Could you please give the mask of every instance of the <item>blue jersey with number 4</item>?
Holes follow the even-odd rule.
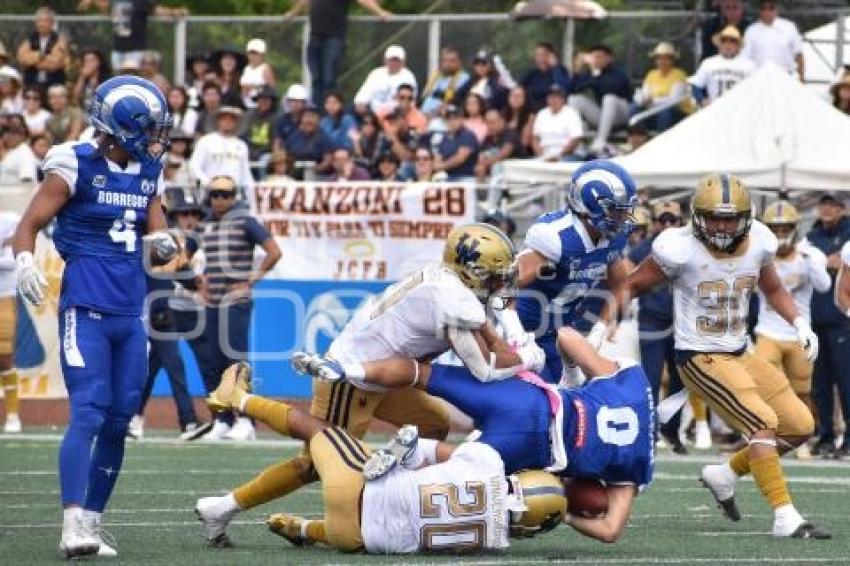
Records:
[[[140,315],[146,293],[146,282],[142,256],[142,235],[147,222],[147,211],[150,201],[160,193],[162,168],[159,163],[147,164],[131,161],[123,168],[103,156],[94,142],[69,142],[54,147],[47,154],[43,167],[46,174],[57,174],[65,180],[70,190],[70,199],[57,215],[54,244],[66,264],[62,282],[59,310],[76,306],[113,314]]]
[[[618,360],[622,369],[611,377],[594,379],[578,389],[560,389],[564,409],[563,437],[568,464],[563,473],[570,477],[601,479],[607,483],[632,483],[642,489],[651,482],[654,463],[653,441],[655,414],[650,385],[642,368],[630,361]]]
[[[542,214],[528,230],[525,241],[525,248],[536,252],[548,260],[553,267],[546,272],[542,273],[528,286],[524,289],[517,301],[516,309],[525,330],[553,334],[558,328],[577,325],[577,320],[584,312],[582,305],[607,275],[608,266],[620,258],[627,240],[625,235],[618,235],[608,239],[604,238],[594,244],[580,219],[567,209]]]

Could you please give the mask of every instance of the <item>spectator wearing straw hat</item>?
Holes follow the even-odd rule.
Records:
[[[650,57],[654,60],[655,68],[649,71],[645,77],[642,85],[635,95],[632,108],[633,115],[643,110],[657,108],[664,108],[645,120],[648,127],[657,131],[663,131],[674,125],[685,116],[693,111],[693,103],[688,95],[687,74],[675,65],[679,55],[675,47],[667,42],[661,42],[650,52]],[[682,100],[677,104],[671,104],[678,100]]]
[[[246,143],[238,137],[238,127],[244,110],[234,106],[223,106],[218,109],[216,116],[216,131],[205,135],[198,139],[190,160],[189,167],[192,177],[202,186],[207,186],[214,177],[225,176],[234,180],[237,187],[243,190],[249,205],[252,209],[256,206],[253,196],[254,181],[250,168],[249,149]]]
[[[273,87],[276,82],[274,71],[265,60],[267,46],[265,40],[258,38],[253,38],[246,44],[246,53],[248,61],[243,70],[240,79],[243,100],[247,108],[254,107],[254,98],[261,89],[266,86]]]
[[[762,0],[759,4],[759,19],[746,29],[744,36],[744,55],[755,63],[756,67],[760,68],[770,62],[774,63],[791,74],[795,73],[802,81],[804,78],[803,39],[794,23],[778,16],[778,3],[774,0]]]
[[[700,105],[707,106],[752,74],[756,70],[753,62],[741,54],[741,33],[733,26],[729,26],[719,33],[720,52],[716,55],[702,61],[694,75],[687,79],[692,88],[692,94]]]
[[[376,68],[371,71],[357,92],[354,98],[355,109],[359,115],[363,115],[368,109],[380,116],[392,109],[395,95],[401,85],[406,84],[413,86],[415,92],[417,88],[416,76],[406,66],[406,51],[400,45],[391,45],[386,48],[384,55],[384,65]]]
[[[832,99],[832,103],[834,107],[845,114],[850,115],[850,72],[845,71],[840,79],[830,87],[830,94]]]
[[[753,18],[747,14],[743,0],[718,0],[717,5],[717,11],[713,16],[706,20],[702,27],[702,48],[701,59],[706,59],[719,53],[720,41],[719,33],[729,26],[734,26],[742,35],[749,25],[753,22]]]
[[[289,21],[309,8],[309,16],[310,32],[307,49],[307,61],[312,81],[312,94],[314,103],[319,106],[328,92],[337,88],[337,78],[339,65],[343,58],[345,48],[349,8],[352,0],[297,0],[284,16],[284,21]],[[393,14],[382,8],[378,0],[357,0],[358,4],[383,20],[389,19]]]

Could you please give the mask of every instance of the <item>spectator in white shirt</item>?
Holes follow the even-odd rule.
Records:
[[[741,34],[735,27],[730,25],[719,33],[719,53],[703,60],[694,75],[688,79],[694,97],[701,106],[706,106],[712,103],[740,82],[755,72],[755,64],[741,54]]]
[[[28,134],[26,126],[18,115],[11,120],[2,137],[2,143],[6,150],[0,163],[0,185],[12,185],[32,183],[36,183],[38,162],[27,142]]]
[[[25,89],[23,98],[24,104],[22,115],[31,136],[45,133],[47,121],[53,115],[43,107],[42,91],[36,86],[30,86]]]
[[[212,178],[219,176],[231,177],[243,191],[252,211],[255,206],[254,191],[254,180],[250,171],[249,150],[247,144],[237,136],[240,120],[243,112],[241,108],[230,106],[222,106],[217,110],[216,131],[202,136],[196,143],[189,164],[190,175],[202,186],[208,186]]]
[[[547,161],[572,160],[577,158],[575,154],[584,136],[582,121],[577,111],[566,104],[567,93],[559,83],[553,83],[550,87],[547,95],[546,106],[535,117],[533,128],[533,140],[532,144],[535,155]]]
[[[417,83],[414,74],[405,66],[406,58],[405,50],[401,46],[392,45],[386,48],[384,56],[385,65],[372,70],[354,97],[355,109],[359,115],[363,115],[370,110],[379,115],[385,114],[392,109],[394,96],[399,86],[406,83],[417,89]]]
[[[759,19],[748,27],[744,35],[744,56],[751,59],[759,69],[769,62],[773,62],[790,73],[796,72],[800,79],[804,79],[804,63],[802,51],[802,38],[795,24],[787,19],[778,17],[778,6],[775,0],[764,0],[759,3]]]

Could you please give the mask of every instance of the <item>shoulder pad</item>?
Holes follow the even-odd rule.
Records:
[[[658,264],[663,272],[668,276],[676,275],[692,254],[692,250],[689,244],[691,240],[691,228],[687,226],[676,228],[669,228],[657,236],[652,245],[652,252],[651,256]]]
[[[92,145],[87,143],[73,142],[67,142],[55,146],[50,149],[46,155],[42,167],[45,174],[53,173],[64,179],[68,186],[72,197],[76,189],[75,188],[78,172],[78,159],[75,148],[79,146],[85,151],[87,147],[92,147]]]

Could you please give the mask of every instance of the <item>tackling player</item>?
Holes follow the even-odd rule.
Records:
[[[146,375],[147,356],[145,331],[140,317],[146,292],[142,234],[166,228],[159,195],[162,183],[160,159],[167,147],[171,118],[165,98],[153,83],[136,77],[119,76],[102,83],[95,91],[88,116],[97,133],[93,141],[63,143],[49,150],[43,165],[45,176],[21,220],[13,242],[18,268],[18,291],[35,306],[43,302],[46,281],[33,260],[36,233],[55,217],[54,244],[65,262],[59,305],[59,334],[62,346],[61,365],[70,403],[70,420],[59,450],[59,481],[64,514],[60,551],[68,558],[98,553],[115,556],[116,551],[101,540],[101,517],[121,469],[128,422],[137,409]],[[178,249],[172,237],[163,231],[146,237],[159,261],[167,261]]]
[[[491,298],[512,281],[514,272],[514,250],[510,240],[497,228],[484,224],[470,224],[452,230],[446,240],[442,262],[429,265],[389,288],[360,307],[329,348],[328,355],[345,363],[356,363],[402,356],[425,360],[435,357],[452,348],[479,380],[502,379],[524,368],[540,369],[544,355],[529,336],[516,354],[504,343],[491,339],[485,309]],[[355,438],[362,438],[374,416],[398,426],[408,423],[416,424],[424,437],[444,439],[449,430],[449,415],[445,404],[421,391],[412,389],[386,391],[379,387],[341,382],[333,384],[315,380],[313,386],[310,415],[349,431]],[[316,479],[308,452],[301,456],[273,465],[252,480],[234,490],[234,501],[239,510],[249,509],[283,496]],[[199,513],[211,519],[230,510],[200,506]]]
[[[559,383],[565,367],[555,339],[558,329],[567,326],[575,327],[584,322],[587,297],[598,299],[601,291],[598,287],[603,280],[608,285],[604,297],[613,296],[620,306],[622,298],[621,288],[627,273],[622,256],[631,226],[631,214],[637,203],[635,182],[624,169],[611,161],[597,160],[584,164],[573,174],[567,196],[567,208],[542,215],[528,230],[525,240],[525,250],[518,255],[517,287],[522,289],[514,307],[522,325],[514,325],[536,334],[538,344],[546,353],[546,365],[539,375],[549,383]],[[595,346],[600,347],[607,331],[605,320],[612,309],[606,300],[601,319],[591,328],[588,338]],[[509,334],[509,341],[520,339]],[[508,320],[505,326],[512,328],[513,324]],[[511,316],[511,311],[506,311],[504,315]]]
[[[721,418],[750,440],[748,446],[735,453],[726,464],[704,466],[700,478],[732,521],[741,519],[733,496],[737,478],[749,473],[774,511],[773,535],[777,537],[830,538],[802,517],[792,503],[778,456],[806,441],[813,431],[813,417],[803,402],[794,394],[786,377],[771,364],[747,351],[746,324],[750,295],[758,286],[766,302],[795,329],[796,338],[810,361],[817,357],[818,340],[777,274],[773,259],[779,242],[770,230],[752,218],[751,196],[739,178],[728,174],[712,174],[699,181],[692,202],[692,223],[686,227],[667,229],[654,241],[652,253],[628,277],[626,289],[637,296],[668,280],[674,291],[676,361],[683,381],[691,391],[698,392]]]
[[[344,380],[364,386],[414,387],[444,399],[472,418],[481,434],[478,440],[494,448],[500,455],[507,471],[542,468],[568,477],[600,479],[606,483],[608,510],[603,518],[568,517],[568,523],[581,533],[605,542],[614,542],[623,534],[635,494],[650,483],[654,465],[653,442],[655,414],[651,389],[642,368],[630,359],[610,360],[600,355],[595,348],[574,329],[560,329],[558,339],[564,353],[591,380],[580,388],[560,389],[527,372],[521,372],[519,376],[490,383],[481,383],[464,367],[422,363],[412,359],[398,359],[346,364],[303,353],[293,355],[293,364],[297,370],[305,370],[316,378],[336,382]]]
[[[403,427],[390,445],[399,448],[402,465],[374,480],[367,481],[364,468],[370,455],[369,448],[345,430],[304,413],[289,405],[250,394],[250,370],[246,364],[235,364],[224,373],[220,387],[210,395],[214,407],[226,406],[265,423],[281,434],[308,442],[312,459],[322,482],[324,517],[318,520],[307,520],[297,516],[278,514],[269,519],[269,528],[299,546],[320,542],[344,552],[364,551],[375,554],[429,552],[473,552],[483,550],[500,550],[509,546],[509,535],[533,536],[555,528],[564,519],[567,503],[563,486],[553,475],[538,471],[526,471],[508,476],[498,453],[484,443],[470,442],[455,446],[434,440],[418,439],[415,427]],[[208,539],[216,546],[230,546],[224,529],[239,509],[233,506],[233,493],[225,496],[200,498],[195,506]],[[200,510],[226,506],[231,510],[227,515],[212,518]]]
[[[830,289],[831,279],[827,271],[825,255],[806,241],[798,241],[800,215],[789,202],[780,201],[769,205],[762,216],[762,221],[773,233],[779,242],[775,263],[776,271],[782,283],[791,295],[801,316],[810,322],[810,306],[813,290],[823,293]],[[813,365],[799,345],[796,336],[796,330],[774,310],[760,293],[758,321],[755,328],[756,338],[755,354],[766,360],[782,371],[788,379],[792,389],[811,411],[811,393]],[[799,458],[811,458],[807,443],[801,443],[795,451]]]
[[[19,415],[18,380],[14,359],[17,316],[17,301],[15,289],[16,264],[12,249],[12,238],[20,218],[19,214],[9,211],[2,211],[0,215],[0,385],[3,389],[6,419],[3,429],[5,433],[21,433],[21,423]]]

